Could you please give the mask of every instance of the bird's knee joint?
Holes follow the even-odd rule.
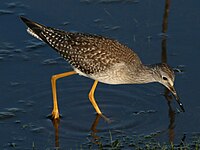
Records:
[[[51,81],[55,81],[57,79],[57,75],[53,75],[51,78]]]
[[[88,96],[90,99],[91,96],[91,92],[89,92]]]
[[[88,95],[90,99],[91,98],[94,97],[94,94],[91,92],[90,91]]]

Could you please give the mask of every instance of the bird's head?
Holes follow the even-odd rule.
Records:
[[[171,91],[173,95],[177,98],[178,98],[178,96],[174,87],[174,85],[175,75],[173,70],[170,66],[165,63],[161,63],[163,64],[158,64],[157,67],[156,71],[157,77],[158,78],[157,81],[162,84]]]
[[[183,105],[182,104],[179,99],[179,97],[174,87],[174,85],[175,75],[173,70],[170,66],[165,63],[160,63],[162,64],[158,64],[154,67],[156,67],[156,78],[157,78],[156,80],[160,83],[164,85],[167,89],[169,89],[176,99],[176,100],[183,111],[184,111]]]

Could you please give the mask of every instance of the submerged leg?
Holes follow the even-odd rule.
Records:
[[[60,73],[62,74],[53,75],[51,79],[52,89],[53,99],[53,103],[52,118],[55,119],[59,119],[59,112],[57,99],[56,84],[56,80],[60,78],[66,77],[77,73],[74,71],[70,71],[72,72]]]
[[[94,92],[98,83],[98,82],[99,81],[95,80],[93,85],[89,93],[89,97],[90,101],[98,114],[101,115],[102,115],[102,113],[99,108],[95,100],[94,96]]]

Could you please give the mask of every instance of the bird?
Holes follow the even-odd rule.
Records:
[[[180,99],[174,87],[175,74],[172,68],[168,64],[164,63],[157,63],[148,65],[142,63],[138,55],[130,48],[114,39],[109,38],[102,36],[94,34],[75,32],[69,32],[61,30],[46,26],[30,20],[24,17],[25,16],[20,16],[21,20],[26,24],[27,28],[27,32],[36,38],[46,43],[63,57],[72,67],[73,71],[58,74],[51,77],[51,81],[53,100],[53,107],[51,115],[53,119],[59,119],[60,117],[57,98],[56,83],[57,79],[76,74],[95,80],[88,96],[97,114],[103,115],[95,99],[94,95],[98,82],[115,85],[120,84],[142,84],[154,82],[157,82],[163,85],[173,94],[181,109],[185,112],[183,105],[180,101]]]

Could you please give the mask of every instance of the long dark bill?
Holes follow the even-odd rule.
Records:
[[[185,112],[185,110],[182,103],[181,102],[179,97],[174,87],[173,86],[169,88],[172,93],[174,96],[182,111]]]

